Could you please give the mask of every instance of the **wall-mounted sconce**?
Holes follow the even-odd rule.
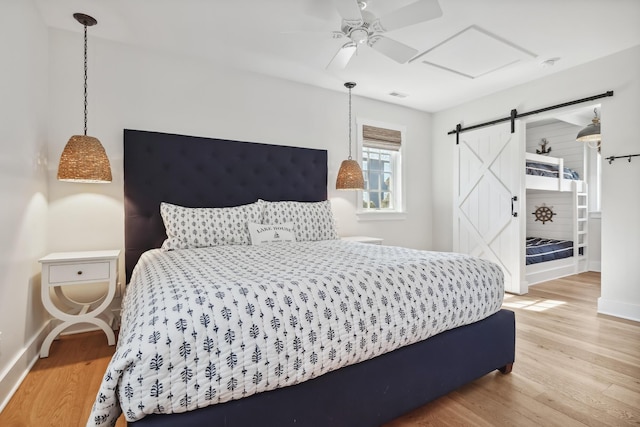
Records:
[[[586,142],[590,148],[600,148],[601,142],[601,129],[600,120],[597,114],[597,109],[594,109],[594,118],[592,119],[592,123],[588,125],[579,132],[576,137],[576,140],[580,142]]]

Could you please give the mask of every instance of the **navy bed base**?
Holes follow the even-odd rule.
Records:
[[[442,333],[426,340],[333,372],[303,383],[180,414],[150,415],[134,423],[135,427],[191,426],[376,426],[394,419],[496,369],[508,372],[514,360],[515,344],[515,324],[513,311],[502,310],[487,319]],[[267,200],[321,201],[327,198],[327,151],[130,130],[124,130],[125,255],[127,282],[140,255],[148,249],[159,247],[167,236],[158,210],[161,201],[192,207],[224,207],[250,203],[260,198]]]
[[[206,426],[285,426],[325,427],[379,426],[454,390],[498,368],[509,370],[514,361],[515,331],[514,312],[504,309],[482,321],[444,332],[421,342],[385,354],[364,362],[349,366],[297,385],[283,388],[181,414],[150,415],[135,423],[135,426],[171,427]]]

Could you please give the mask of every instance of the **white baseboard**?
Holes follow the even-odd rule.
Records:
[[[20,385],[33,366],[39,358],[40,347],[42,343],[51,329],[50,327],[51,321],[47,321],[33,338],[29,342],[19,354],[11,361],[5,371],[0,374],[0,413],[3,410],[17,390]]]
[[[588,271],[601,272],[601,261],[589,261],[588,267]]]
[[[640,305],[626,303],[626,302],[610,300],[600,297],[598,300],[598,313],[613,316],[638,322],[640,322]]]

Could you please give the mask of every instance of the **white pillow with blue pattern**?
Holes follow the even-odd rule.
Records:
[[[293,223],[296,241],[300,242],[309,241],[334,240],[338,239],[334,218],[329,200],[318,202],[305,202],[287,201],[271,202],[259,200],[263,207],[262,220],[262,224],[276,224]]]
[[[270,225],[264,224],[258,224],[250,222],[249,221],[248,226],[252,245],[259,245],[276,242],[295,242],[295,235],[293,223],[275,224]]]
[[[160,212],[166,229],[167,237],[161,248],[167,250],[196,248],[203,247],[229,245],[250,245],[250,239],[247,222],[260,222],[261,214],[261,207],[259,203],[254,203],[235,207],[219,208],[190,208],[163,202],[160,206]]]

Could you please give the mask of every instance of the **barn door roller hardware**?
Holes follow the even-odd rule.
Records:
[[[629,163],[630,161],[631,163],[631,158],[640,156],[640,154],[630,154],[632,155],[613,156],[612,156],[605,158],[606,161],[607,159],[610,165],[615,159],[627,158]]]
[[[447,135],[456,134],[456,144],[459,144],[459,137],[460,133],[467,131],[500,123],[510,121],[511,123],[511,133],[515,133],[515,119],[548,111],[590,101],[607,97],[613,96],[614,92],[612,91],[608,91],[605,93],[567,102],[523,113],[518,113],[516,109],[512,109],[509,116],[507,117],[485,122],[467,127],[462,127],[462,124],[457,124],[454,130],[449,131]]]

